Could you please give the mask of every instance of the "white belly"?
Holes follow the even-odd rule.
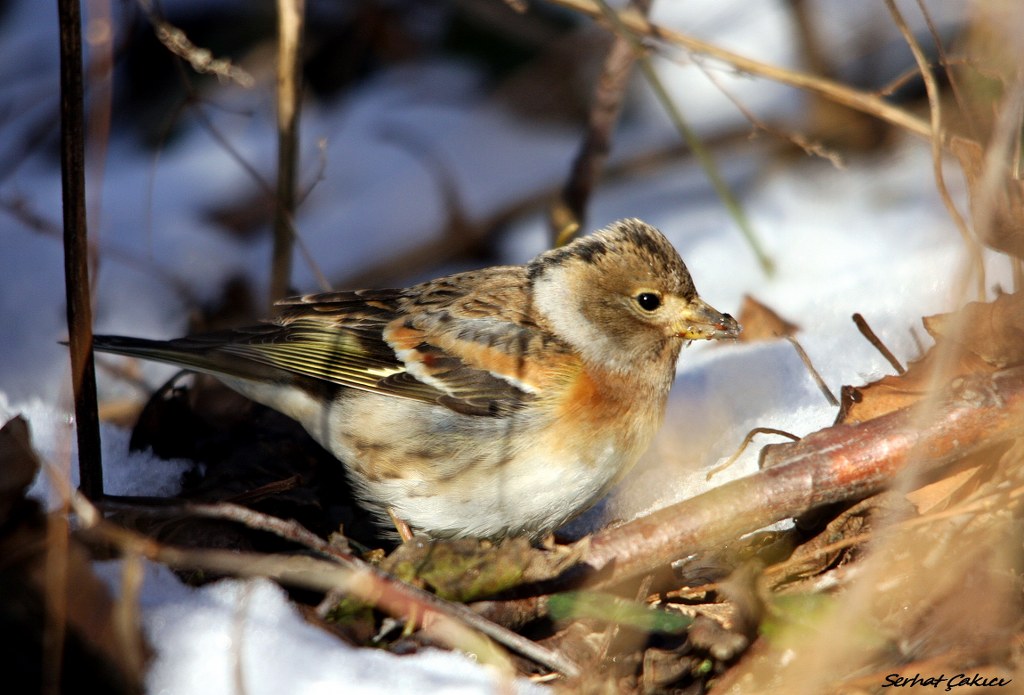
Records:
[[[633,464],[646,447],[653,432],[630,432],[628,441],[618,441],[605,431],[581,438],[574,448],[524,419],[460,415],[441,407],[428,414],[424,404],[365,392],[349,393],[327,412],[302,389],[224,379],[235,389],[298,420],[320,444],[342,461],[361,498],[386,522],[388,508],[414,528],[436,537],[470,537],[495,538],[510,535],[543,535],[593,505]]]
[[[533,450],[496,469],[469,469],[449,482],[396,479],[363,483],[369,497],[392,507],[398,516],[415,528],[428,529],[433,537],[465,536],[491,538],[512,535],[538,535],[554,529],[597,502],[625,465],[630,465],[613,446],[607,445],[600,456],[585,463],[577,461],[570,465],[565,461],[555,462],[547,451]]]

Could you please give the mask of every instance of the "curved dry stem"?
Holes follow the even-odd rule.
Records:
[[[755,60],[676,30],[654,24],[638,14],[629,11],[616,14],[617,19],[630,30],[647,37],[676,45],[696,54],[719,60],[742,72],[819,94],[851,108],[873,115],[891,124],[924,138],[932,138],[932,128],[930,124],[911,113],[887,102],[876,94],[856,89],[830,79],[808,74]],[[605,18],[597,0],[550,0],[556,4],[575,10],[600,22]],[[941,132],[940,136],[944,147],[949,146],[949,135]]]
[[[685,119],[681,111],[669,95],[647,55],[646,50],[632,30],[622,19],[624,15],[618,14],[603,0],[596,0],[602,15],[616,35],[625,39],[632,46],[638,66],[679,133],[700,163],[721,201],[747,241],[765,274],[771,276],[774,272],[774,263],[764,250],[743,208],[721,175],[715,160]],[[646,16],[640,14],[642,18],[646,21]]]
[[[228,552],[210,549],[187,549],[167,545],[105,520],[100,510],[81,495],[65,489],[61,492],[68,499],[84,530],[92,532],[129,555],[135,554],[177,568],[197,568],[244,577],[266,577],[286,584],[325,592],[338,591],[366,602],[396,617],[405,617],[446,644],[478,655],[481,660],[495,664],[508,673],[513,673],[507,656],[495,642],[568,677],[579,675],[579,669],[571,659],[515,633],[482,617],[463,604],[453,603],[390,576],[313,534],[296,522],[281,519],[233,504],[191,504],[148,507],[109,500],[103,505],[109,509],[119,508],[156,515],[194,515],[235,521],[251,528],[271,533],[312,550],[326,559],[294,555]]]
[[[977,283],[977,299],[983,300],[985,292],[985,270],[980,246],[953,201],[946,184],[942,168],[943,132],[941,104],[938,85],[931,67],[922,49],[893,0],[884,0],[894,22],[910,49],[916,62],[925,85],[931,118],[931,148],[933,171],[937,189],[948,212],[964,241]]]

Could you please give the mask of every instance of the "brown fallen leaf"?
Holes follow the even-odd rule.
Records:
[[[986,168],[986,152],[977,141],[961,137],[952,137],[949,149],[957,158],[964,173],[970,193],[972,213],[976,221],[981,217],[989,224],[975,224],[976,228],[982,233],[980,241],[991,248],[1004,252],[1019,258],[1024,258],[1024,181],[1013,178],[1008,167],[1004,167],[999,180],[993,185],[989,184]]]
[[[740,308],[738,320],[743,327],[739,340],[743,342],[754,342],[794,335],[800,328],[797,324],[787,321],[773,310],[750,295],[745,295]]]
[[[864,422],[914,404],[928,393],[936,384],[936,369],[943,369],[941,383],[949,383],[957,377],[990,373],[997,369],[1024,363],[1024,294],[1002,294],[994,302],[968,304],[958,311],[922,318],[926,330],[937,342],[924,357],[910,364],[905,374],[886,376],[866,386],[844,386],[836,424]]]
[[[915,508],[919,515],[935,513],[948,508],[976,490],[989,475],[989,471],[980,464],[961,470],[915,490],[906,493],[905,497]]]
[[[943,339],[952,341],[996,368],[1002,368],[1024,362],[1024,294],[1018,293],[1002,294],[993,301],[987,303],[971,302],[957,312],[924,317],[923,322],[926,329],[937,341]]]
[[[31,484],[40,466],[39,461],[31,446],[27,422],[19,416],[9,421],[0,431],[0,529],[4,526],[12,516],[12,512],[15,508],[26,504],[25,492]]]

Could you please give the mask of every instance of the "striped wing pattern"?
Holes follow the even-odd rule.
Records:
[[[436,303],[423,302],[423,287],[406,290],[367,290],[310,295],[282,301],[283,311],[274,322],[233,331],[208,334],[168,341],[152,341],[96,335],[96,349],[169,362],[199,371],[252,379],[283,381],[299,377],[385,395],[442,405],[463,414],[502,417],[533,399],[537,389],[517,377],[516,366],[523,363],[521,354],[509,354],[509,350],[526,350],[539,330],[478,309],[459,311],[459,294],[445,287],[435,294]]]

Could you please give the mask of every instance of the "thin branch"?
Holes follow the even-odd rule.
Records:
[[[757,434],[773,434],[788,438],[793,441],[799,441],[800,437],[784,430],[766,427],[755,427],[749,431],[735,452],[725,461],[721,464],[712,468],[706,475],[706,480],[710,481],[713,476],[727,469],[739,458],[749,445]]]
[[[821,392],[831,406],[839,406],[839,402],[836,398],[814,366],[806,352],[800,343],[792,336],[785,336],[786,340],[792,345]]]
[[[629,11],[617,14],[617,19],[632,31],[651,38],[680,46],[693,53],[719,60],[742,72],[820,94],[856,110],[871,114],[894,125],[924,138],[932,138],[932,129],[929,123],[871,93],[855,89],[833,80],[761,62],[722,48],[714,44],[666,27],[654,24],[645,18]],[[604,20],[604,12],[597,0],[549,0],[554,3],[574,10],[600,21]],[[945,147],[949,144],[948,134],[940,133]]]
[[[839,152],[829,148],[821,142],[812,140],[802,133],[791,131],[785,131],[778,127],[769,124],[761,120],[723,85],[718,77],[713,71],[706,68],[702,61],[695,61],[695,65],[719,91],[724,96],[730,101],[751,124],[754,128],[763,131],[769,135],[789,142],[804,151],[807,155],[814,156],[827,160],[837,169],[843,169],[845,165],[842,156]]]
[[[198,568],[240,576],[263,576],[288,584],[327,592],[342,591],[399,618],[413,618],[416,625],[428,630],[450,645],[455,635],[458,648],[488,650],[478,639],[467,634],[467,627],[546,667],[570,677],[580,674],[578,667],[569,659],[484,618],[464,605],[446,601],[433,594],[404,583],[323,540],[298,524],[232,504],[164,505],[148,507],[108,501],[102,506],[107,509],[124,508],[155,515],[194,515],[235,521],[254,529],[272,533],[307,547],[325,556],[328,560],[318,560],[310,557],[181,549],[168,546],[102,520],[95,507],[79,497],[74,497],[75,510],[86,526],[120,548],[178,568]]]
[[[274,238],[270,284],[270,304],[289,294],[292,262],[293,232],[291,221],[294,217],[296,202],[296,177],[298,153],[298,133],[302,86],[300,51],[302,47],[305,0],[278,0],[277,118],[278,122],[278,172],[274,222]]]
[[[920,408],[910,407],[861,423],[829,427],[771,450],[763,470],[623,525],[591,536],[583,559],[592,577],[599,576],[598,588],[647,573],[684,556],[719,546],[745,534],[826,504],[865,497],[890,486],[901,473],[933,471],[983,449],[1024,435],[1024,368],[1018,367],[990,374],[964,377],[944,389],[937,399],[936,408],[927,407],[928,420],[922,422]],[[598,575],[601,570],[615,569],[610,574]]]
[[[950,216],[962,237],[975,271],[978,283],[977,290],[979,300],[985,297],[985,270],[980,246],[974,238],[966,222],[954,203],[946,185],[942,167],[943,131],[941,103],[938,85],[931,67],[920,46],[893,0],[884,0],[894,22],[906,41],[918,65],[926,90],[931,114],[931,147],[933,174],[938,192]]]
[[[85,137],[81,31],[81,14],[78,0],[58,0],[60,33],[61,143],[62,198],[63,202],[66,306],[79,462],[80,488],[88,496],[96,500],[103,496],[103,481],[92,335],[92,324],[88,259],[89,255],[85,199],[84,152]]]
[[[861,333],[868,341],[893,367],[899,375],[905,374],[906,370],[896,357],[878,337],[864,318],[860,313],[853,313],[852,319]]]
[[[966,101],[962,94],[957,77],[949,68],[953,63],[949,59],[938,31],[924,0],[917,0],[918,7],[925,21],[939,57],[939,62],[947,79],[956,104],[962,113],[967,113]],[[977,140],[977,125],[973,118],[964,119],[964,124],[973,139]]]
[[[597,0],[602,17],[607,21],[616,35],[625,37],[630,43],[635,53],[638,64],[649,84],[679,133],[697,158],[720,199],[746,239],[766,275],[773,275],[774,263],[765,252],[742,207],[722,177],[714,159],[686,121],[681,111],[669,95],[647,55],[647,51],[628,24],[603,0]],[[646,17],[640,16],[645,22]]]
[[[261,191],[270,198],[275,196],[274,189],[258,170],[244,157],[230,141],[214,124],[203,108],[199,97],[190,81],[183,78],[182,82],[187,95],[186,105],[190,106],[200,123],[242,169],[249,174],[252,180]],[[292,214],[286,213],[283,219],[288,228],[288,233],[292,243],[297,245],[304,261],[310,269],[322,291],[330,291],[332,287],[300,235],[296,232]],[[167,23],[155,11],[148,0],[138,0],[152,23],[155,27],[158,23]],[[249,86],[242,79],[241,86]]]
[[[209,504],[196,503],[176,504],[147,504],[116,497],[109,496],[97,505],[102,511],[128,511],[134,514],[142,514],[164,517],[175,517],[192,516],[233,521],[242,524],[251,529],[271,533],[279,537],[303,546],[328,558],[347,564],[354,564],[358,562],[357,558],[324,540],[294,520],[286,520],[256,511],[242,505],[225,502]]]
[[[188,284],[151,259],[135,253],[115,244],[105,243],[89,237],[88,242],[90,258],[93,263],[99,257],[110,258],[163,281],[182,298],[183,302],[193,305],[198,304],[198,300]],[[5,212],[32,232],[55,239],[62,239],[63,230],[57,224],[30,207],[29,201],[19,196],[0,196],[0,211]]]
[[[269,196],[274,195],[274,191],[269,183],[252,164],[247,161],[228,139],[213,123],[209,116],[198,103],[192,103],[193,112],[215,140],[224,147],[228,153],[250,176],[259,189]],[[285,218],[291,230],[291,237],[298,246],[306,262],[322,290],[326,292],[332,289],[331,285],[317,263],[300,235],[296,232],[293,221],[290,215]]]
[[[615,33],[602,67],[588,117],[587,129],[571,168],[570,176],[561,194],[563,209],[556,207],[553,213],[555,232],[555,246],[561,246],[568,242],[586,222],[586,208],[597,181],[600,177],[610,152],[612,135],[620,114],[623,101],[637,54],[632,42],[623,34]],[[631,0],[630,5],[646,17],[650,7],[650,0]]]

